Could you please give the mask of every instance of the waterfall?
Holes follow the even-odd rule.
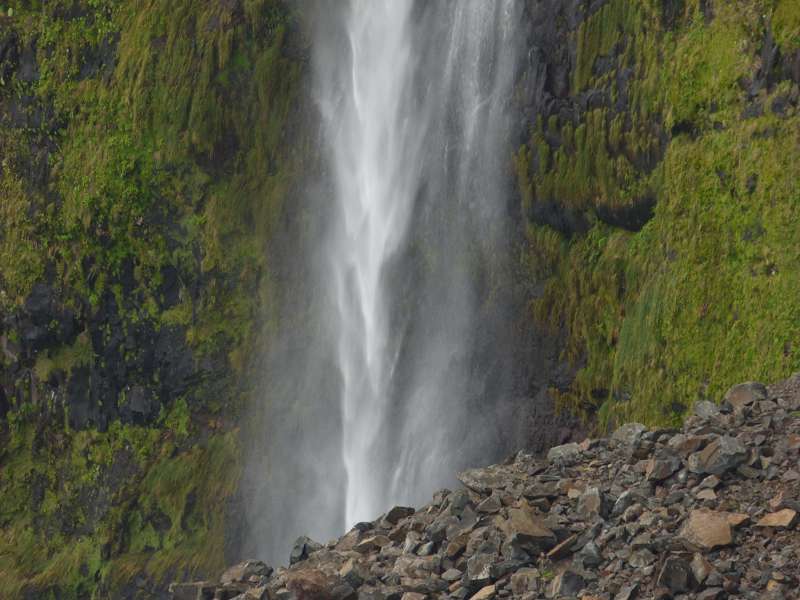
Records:
[[[467,433],[463,382],[469,378],[462,360],[470,342],[476,311],[469,254],[497,241],[490,238],[502,227],[503,185],[498,182],[508,158],[508,105],[512,92],[517,11],[515,3],[474,1],[419,5],[406,1],[353,0],[343,14],[345,52],[318,53],[316,94],[324,123],[325,155],[333,176],[334,225],[327,244],[329,287],[334,294],[337,319],[337,357],[342,379],[342,455],[346,473],[345,524],[373,518],[393,502],[410,501],[449,480],[467,449],[457,437]],[[409,243],[431,244],[427,251],[440,261],[452,262],[448,268],[434,266],[436,281],[404,281],[399,263]],[[435,321],[421,314],[427,330],[418,340],[405,336],[416,323],[403,322],[403,297],[438,313]],[[426,224],[408,231],[413,211],[436,212],[445,206],[451,214],[436,225],[448,228],[426,240],[419,235]],[[399,363],[406,356],[415,363],[411,369]]]
[[[454,484],[458,469],[494,461],[517,445],[514,406],[507,398],[509,371],[507,285],[510,231],[507,217],[514,145],[512,103],[520,45],[521,3],[511,0],[453,0],[446,2],[399,0],[352,0],[321,4],[314,26],[312,95],[320,117],[322,179],[313,187],[325,222],[314,250],[309,321],[293,342],[271,349],[275,359],[265,382],[265,439],[255,471],[250,511],[257,553],[277,562],[284,561],[293,538],[303,533],[324,541],[360,521],[374,519],[393,505],[423,503],[434,490]]]

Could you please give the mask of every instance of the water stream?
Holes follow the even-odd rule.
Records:
[[[427,501],[434,490],[453,485],[459,469],[495,461],[520,443],[513,435],[519,419],[509,393],[510,361],[508,303],[510,251],[509,198],[513,185],[514,117],[512,109],[520,38],[521,4],[512,0],[483,1],[354,0],[322,3],[314,24],[311,94],[320,119],[320,176],[308,186],[318,229],[309,234],[309,264],[295,270],[306,277],[293,314],[285,316],[287,335],[272,342],[265,374],[262,419],[245,480],[251,553],[277,563],[285,562],[293,540],[302,533],[325,542],[359,521],[374,519],[395,504],[413,505]]]
[[[476,254],[498,244],[495,237],[503,228],[503,169],[508,160],[509,105],[514,73],[518,8],[514,2],[471,0],[446,3],[415,3],[402,0],[354,0],[343,7],[342,23],[345,42],[338,52],[317,53],[316,95],[324,122],[325,154],[333,179],[335,219],[327,245],[330,289],[335,293],[337,362],[341,373],[342,455],[346,473],[345,524],[373,518],[394,502],[410,502],[449,481],[465,455],[465,427],[469,374],[463,364],[470,347],[476,311],[473,282]],[[434,280],[404,278],[401,256],[415,243],[435,261],[427,270]],[[425,222],[409,231],[413,213],[437,214],[443,211],[430,238],[424,239]],[[436,315],[404,310],[401,299],[411,300]],[[411,342],[408,332],[421,325],[426,329]],[[411,357],[413,365],[402,366],[400,362]]]

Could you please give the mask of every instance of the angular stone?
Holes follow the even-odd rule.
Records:
[[[585,490],[581,495],[578,502],[577,509],[578,514],[585,519],[591,519],[602,514],[603,500],[601,492],[597,487],[592,487]]]
[[[513,594],[518,597],[528,592],[534,591],[538,580],[538,571],[531,568],[521,568],[510,577],[510,587]]]
[[[714,419],[720,415],[720,408],[715,404],[707,400],[695,403],[694,410],[694,414],[703,419]]]
[[[689,562],[680,557],[674,556],[670,556],[665,561],[657,579],[656,585],[666,587],[674,594],[689,592],[695,585],[693,573]]]
[[[570,443],[553,447],[548,451],[547,458],[550,462],[572,462],[580,455],[581,451],[579,444],[575,443]]]
[[[571,569],[567,570],[557,575],[554,579],[551,585],[551,597],[557,598],[560,596],[568,596],[566,597],[576,596],[579,591],[585,587],[586,583],[583,577],[577,572]]]
[[[251,588],[236,596],[231,600],[269,600],[268,587],[266,586],[257,587]]]
[[[368,537],[357,543],[354,548],[355,551],[363,554],[373,552],[379,550],[383,547],[391,543],[391,541],[387,536],[381,535],[377,535]]]
[[[741,412],[745,407],[749,406],[758,401],[767,399],[767,389],[763,384],[755,382],[748,382],[732,386],[725,395],[724,400],[728,402],[736,412]]]
[[[171,595],[172,600],[196,600],[200,598],[212,597],[215,591],[216,587],[213,583],[207,582],[194,582],[190,583],[171,583],[168,590]]]
[[[696,452],[704,446],[707,442],[707,438],[700,436],[694,436],[682,434],[679,434],[672,437],[667,444],[668,447],[680,456],[685,457]]]
[[[716,489],[720,485],[721,481],[716,475],[709,475],[700,482],[699,487],[703,489]]]
[[[798,513],[794,510],[786,508],[776,512],[770,513],[762,517],[755,525],[758,527],[765,527],[783,529],[787,529],[792,528],[797,521],[797,517]]]
[[[496,559],[495,555],[485,554],[476,554],[467,559],[467,569],[466,573],[468,582],[474,586],[483,586],[491,583],[491,568]]]
[[[306,559],[314,552],[320,549],[323,546],[306,536],[301,536],[294,543],[290,556],[290,564],[296,564],[296,563]]]
[[[702,509],[691,511],[680,531],[679,536],[690,549],[698,549],[711,550],[732,544],[732,536],[731,527],[725,514]]]
[[[614,600],[632,600],[636,598],[639,586],[635,583],[631,585],[626,585],[621,588],[618,593],[614,596]]]
[[[494,597],[496,593],[496,589],[495,585],[487,585],[482,588],[476,593],[472,597],[471,595],[471,600],[488,600]]]
[[[703,501],[714,501],[717,497],[716,493],[711,489],[704,489],[699,491],[696,495],[696,499]]]
[[[713,567],[709,561],[701,554],[695,553],[691,562],[691,569],[695,580],[700,584],[702,584],[713,570]]]
[[[220,577],[220,581],[223,585],[235,582],[247,582],[251,576],[269,577],[273,571],[272,567],[260,561],[254,560],[248,560],[228,568]]]
[[[548,550],[556,544],[556,536],[544,523],[527,505],[523,504],[518,508],[508,508],[508,519],[500,521],[500,527],[509,542],[518,544],[522,546],[535,548],[539,550]]]
[[[735,528],[747,522],[750,518],[748,514],[742,513],[728,512],[723,513],[731,527]]]
[[[448,543],[444,553],[445,557],[453,559],[458,557],[465,550],[470,537],[469,533],[462,533]]]
[[[441,578],[449,583],[460,580],[463,574],[460,570],[454,568],[450,568],[441,575]]]
[[[287,574],[286,585],[287,589],[298,597],[308,600],[329,600],[331,597],[330,591],[337,583],[323,572],[317,569],[304,569],[293,569]]]
[[[646,478],[651,481],[661,481],[668,478],[681,467],[681,461],[679,457],[669,451],[661,449],[647,463]]]
[[[748,453],[746,447],[738,440],[729,436],[722,436],[712,442],[701,451],[690,456],[689,467],[693,472],[720,475],[735,468],[746,461]]]
[[[410,507],[395,506],[385,515],[384,519],[393,525],[396,525],[401,519],[405,518],[414,514],[415,509]]]
[[[491,493],[495,489],[503,488],[508,481],[503,472],[498,469],[490,467],[481,469],[471,469],[458,474],[459,481],[466,487],[476,492],[483,494]]]
[[[365,569],[360,568],[359,564],[351,558],[343,565],[339,571],[339,576],[351,586],[355,589],[357,589],[361,586],[368,575]]]
[[[637,444],[647,429],[643,424],[637,423],[628,423],[618,428],[612,435],[612,439],[629,446]]]
[[[427,596],[425,594],[417,592],[406,592],[401,596],[401,600],[426,600]]]

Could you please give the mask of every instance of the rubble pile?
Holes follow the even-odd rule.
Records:
[[[422,600],[432,598],[487,600],[495,598],[575,598],[585,600],[684,599],[800,599],[800,376],[771,387],[749,382],[732,387],[720,405],[700,401],[681,429],[649,429],[636,422],[622,426],[608,439],[591,439],[552,448],[544,458],[521,452],[504,463],[464,472],[459,477],[465,489],[438,492],[430,503],[420,508],[395,507],[373,522],[359,523],[343,537],[324,545],[303,537],[294,545],[289,567],[274,569],[259,561],[247,561],[226,571],[219,582],[172,584],[173,600]]]

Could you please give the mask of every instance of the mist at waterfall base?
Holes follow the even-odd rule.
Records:
[[[356,0],[321,4],[313,24],[311,95],[319,123],[320,169],[304,190],[318,224],[302,249],[297,298],[282,315],[281,334],[274,337],[267,352],[257,417],[259,435],[251,444],[244,477],[248,554],[283,565],[295,539],[302,534],[324,543],[358,522],[374,519],[394,505],[421,505],[435,490],[455,485],[458,470],[495,461],[523,444],[525,435],[514,379],[514,312],[510,271],[513,267],[509,209],[514,181],[511,165],[515,143],[513,97],[520,57],[519,2],[466,0],[445,2]]]

